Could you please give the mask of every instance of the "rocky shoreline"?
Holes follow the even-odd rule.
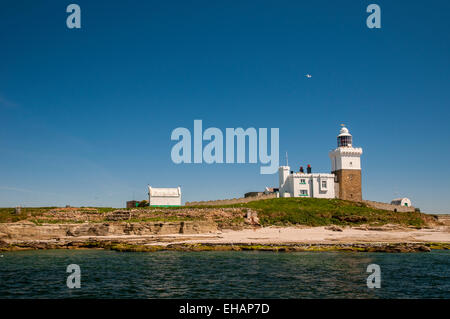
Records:
[[[138,236],[163,235],[172,234],[195,234],[216,232],[219,229],[216,223],[209,221],[187,221],[165,222],[160,221],[150,222],[119,222],[97,223],[75,223],[43,224],[39,225],[26,220],[14,223],[4,223],[0,224],[0,240],[49,240],[68,237],[105,236],[129,236],[133,235]]]
[[[121,220],[104,222],[62,223],[47,223],[37,224],[28,220],[11,223],[0,223],[0,251],[38,250],[49,249],[101,249],[118,251],[141,252],[172,251],[261,251],[284,252],[338,251],[349,252],[428,252],[434,249],[450,249],[450,227],[446,224],[429,227],[417,228],[391,224],[380,226],[360,225],[352,227],[332,226],[315,227],[301,226],[279,227],[260,227],[252,214],[247,214],[246,226],[237,228],[222,228],[217,222],[210,220],[174,221],[146,221],[134,222]]]
[[[59,239],[44,241],[17,241],[10,243],[4,241],[0,241],[0,251],[44,250],[45,249],[98,249],[111,250],[123,252],[145,252],[168,251],[257,251],[284,252],[320,252],[329,251],[352,252],[378,252],[399,253],[422,252],[429,252],[435,249],[446,250],[450,250],[450,243],[435,242],[399,243],[302,243],[280,244],[237,243],[169,243],[156,240],[150,243],[147,241],[112,240],[96,238],[94,239],[63,240]]]

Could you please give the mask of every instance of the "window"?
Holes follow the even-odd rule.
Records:
[[[327,187],[327,182],[328,181],[324,180],[322,181],[321,182],[321,188],[326,189]]]
[[[300,196],[308,196],[308,191],[306,190],[300,190]]]
[[[352,143],[352,137],[350,136],[340,136],[337,138],[338,146],[339,147],[346,146],[350,146]]]
[[[300,179],[300,184],[306,184],[306,183],[305,179]]]

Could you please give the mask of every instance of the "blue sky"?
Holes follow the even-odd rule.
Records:
[[[362,166],[363,198],[389,202],[393,197],[408,196],[423,212],[450,213],[450,129],[448,124],[450,95],[450,2],[446,1],[163,1],[75,1],[1,1],[0,7],[0,206],[89,205],[123,207],[127,199],[146,199],[146,185],[165,187],[181,185],[184,201],[239,197],[246,192],[277,185],[277,175],[259,175],[260,164],[174,164],[171,160],[171,131],[177,127],[193,128],[193,119],[202,119],[204,128],[280,128],[280,162],[284,163],[284,153],[288,151],[291,167],[311,164],[314,172],[330,172],[328,151],[335,147],[340,123],[346,123],[354,137],[354,145],[363,147]],[[78,30],[66,28],[66,5],[78,3],[82,11],[82,28]],[[381,6],[382,29],[366,28],[366,6],[375,2]],[[306,73],[313,74],[311,79],[304,78]]]

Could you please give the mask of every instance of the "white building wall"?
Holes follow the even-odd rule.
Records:
[[[181,187],[173,188],[155,188],[148,185],[149,194],[148,192],[149,198],[149,206],[181,206]]]
[[[292,174],[288,174],[283,185],[280,184],[280,197],[303,197],[326,198],[335,198],[335,185],[334,180],[335,176],[334,174],[318,173],[307,174],[303,173],[294,173]],[[322,187],[322,181],[326,181],[326,187]],[[289,167],[285,166],[287,172],[290,173]],[[279,169],[279,174],[282,174],[284,170]]]
[[[291,193],[292,197],[310,197],[311,195],[311,182],[309,176],[305,176],[308,174],[303,174],[293,173],[291,179],[291,185],[292,185],[291,189]],[[303,192],[301,191],[306,191],[306,195],[301,193]],[[303,176],[298,176],[301,175]]]
[[[176,197],[160,196],[151,196],[150,198],[149,205],[152,206],[180,206],[181,204],[181,196]]]
[[[338,193],[339,195],[339,184],[338,182],[334,182],[334,190],[336,198]]]
[[[312,179],[311,177],[312,186],[312,190],[311,197],[318,198],[335,198],[335,194],[334,179],[335,175],[333,174],[313,174]],[[326,185],[323,185],[323,181],[324,183]]]
[[[331,160],[332,172],[343,169],[348,169],[361,170],[361,166],[360,157],[362,154],[362,148],[344,147],[340,147],[328,153]]]
[[[279,169],[279,185],[280,189],[281,189],[290,173],[290,167],[288,166],[280,166]]]

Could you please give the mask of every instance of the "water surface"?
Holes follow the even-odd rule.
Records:
[[[450,298],[450,251],[435,251],[428,253],[369,253],[313,252],[280,253],[268,252],[163,252],[143,253],[94,250],[45,250],[38,251],[2,252],[0,259],[0,298]],[[68,289],[66,285],[66,267],[70,264],[78,264],[81,269],[81,289]],[[381,289],[369,289],[366,284],[368,264],[379,264],[381,268]]]

